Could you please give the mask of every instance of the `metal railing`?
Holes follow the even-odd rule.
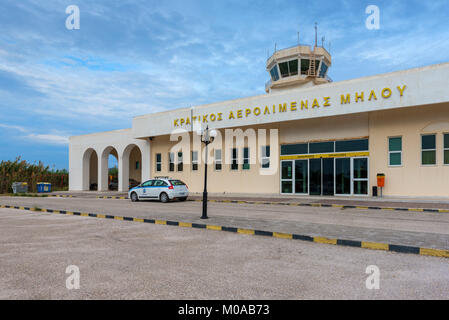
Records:
[[[304,44],[300,44],[302,43],[298,44],[281,49],[276,49],[272,55],[268,58],[267,57],[267,61],[271,59],[274,55],[275,53],[286,50],[297,47],[302,46],[307,46],[313,50],[314,45]],[[327,52],[327,50],[324,46],[320,45],[318,45],[317,48],[322,48],[326,50]]]

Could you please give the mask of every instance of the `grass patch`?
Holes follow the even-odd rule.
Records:
[[[40,194],[24,193],[16,193],[18,194],[13,194],[10,196],[17,197],[48,197],[48,195],[46,194]]]

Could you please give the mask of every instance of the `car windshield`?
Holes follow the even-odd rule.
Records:
[[[170,180],[170,183],[174,186],[180,186],[185,185],[185,183],[179,180]]]

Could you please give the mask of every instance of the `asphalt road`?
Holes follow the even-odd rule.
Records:
[[[386,243],[419,247],[449,250],[449,214],[445,213],[410,212],[383,210],[375,210],[303,207],[279,205],[236,204],[228,203],[209,203],[209,217],[208,224],[252,229],[315,236],[361,241]],[[205,223],[199,219],[201,215],[201,202],[172,202],[165,204],[157,202],[141,202],[133,203],[129,200],[118,200],[87,198],[54,198],[0,197],[0,204],[46,208],[62,210],[136,217],[199,223]]]
[[[242,235],[216,231],[164,226],[130,222],[40,213],[11,209],[0,209],[0,299],[449,299],[449,265],[447,259],[310,243],[299,241]],[[80,290],[70,290],[66,289],[66,267],[74,264],[80,268]],[[377,265],[380,271],[380,290],[368,290],[364,284],[368,276],[365,272],[368,265]]]

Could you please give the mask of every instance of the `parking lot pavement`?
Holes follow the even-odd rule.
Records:
[[[260,202],[287,203],[330,204],[350,206],[375,207],[411,208],[438,209],[449,210],[449,200],[444,198],[396,197],[377,197],[355,196],[342,197],[326,196],[321,197],[297,195],[279,195],[261,194],[263,195],[234,193],[230,194],[223,194],[209,193],[208,199],[214,201],[237,201]],[[109,191],[60,191],[47,194],[49,196],[57,196],[87,198],[95,198],[100,197],[105,198],[110,197],[114,198],[127,197],[127,192]],[[189,199],[202,200],[202,193],[191,193]]]
[[[286,233],[361,241],[386,243],[409,246],[449,250],[449,214],[379,210],[367,210],[351,209],[286,206],[233,204],[223,203],[210,203],[207,224]],[[133,203],[128,200],[80,199],[76,198],[40,198],[0,197],[0,204],[46,208],[61,210],[118,215],[140,218],[169,220],[198,223],[206,223],[199,219],[201,212],[201,202],[173,202],[165,204],[157,202],[143,202]]]
[[[315,244],[306,242],[202,230],[109,220],[57,215],[10,209],[0,209],[0,299],[315,299],[449,299],[449,266],[447,259]],[[80,290],[70,290],[66,289],[66,267],[74,264],[80,269]],[[380,271],[380,290],[368,290],[365,284],[368,276],[365,272],[369,265],[376,265]]]

